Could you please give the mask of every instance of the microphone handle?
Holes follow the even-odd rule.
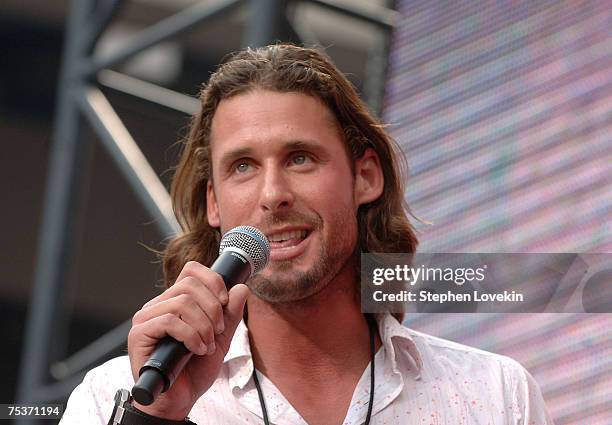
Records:
[[[151,356],[140,369],[138,380],[132,388],[132,398],[142,405],[151,405],[159,394],[168,390],[193,354],[180,342],[168,336],[162,339]],[[243,283],[250,277],[251,267],[244,251],[237,248],[227,247],[210,268],[222,276],[228,290],[236,284]]]

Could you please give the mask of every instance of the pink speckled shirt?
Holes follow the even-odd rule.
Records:
[[[467,424],[490,425],[512,424],[535,425],[553,424],[548,414],[538,385],[524,368],[511,359],[420,333],[404,327],[388,314],[376,317],[383,344],[375,356],[375,391],[372,424],[458,425]],[[211,388],[197,402],[189,415],[191,420],[200,425],[262,424],[261,408],[252,378],[253,364],[248,341],[248,330],[243,321],[238,327],[217,379]],[[113,397],[118,388],[130,389],[134,385],[128,358],[124,356],[111,360],[89,372],[70,397],[61,425],[84,424],[107,424],[114,406]],[[271,423],[279,425],[307,424],[271,381],[259,374]],[[354,391],[343,425],[364,424],[369,398],[370,370],[368,365]]]

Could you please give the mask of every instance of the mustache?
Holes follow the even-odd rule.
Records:
[[[256,227],[265,232],[271,228],[282,225],[303,226],[314,228],[320,228],[322,221],[318,215],[312,214],[308,214],[295,211],[285,211],[283,212],[277,212],[271,213],[265,216],[260,223],[257,223]]]

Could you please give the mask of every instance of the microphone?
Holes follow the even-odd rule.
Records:
[[[222,238],[219,251],[219,256],[210,269],[221,275],[228,289],[237,284],[246,282],[249,278],[263,269],[269,261],[270,245],[265,235],[255,227],[249,226],[238,226],[227,232]],[[133,399],[143,405],[150,405],[160,393],[167,391],[192,355],[182,343],[169,336],[161,340],[156,349],[139,371],[139,378],[132,390]]]

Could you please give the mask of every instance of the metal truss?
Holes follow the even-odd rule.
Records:
[[[304,39],[304,34],[288,21],[285,12],[290,0],[223,0],[199,2],[139,32],[123,43],[120,51],[108,56],[100,57],[93,52],[96,44],[113,19],[122,2],[118,0],[73,0],[70,6],[59,85],[42,224],[37,251],[34,286],[29,307],[21,363],[17,398],[20,403],[63,401],[82,378],[86,370],[110,353],[125,344],[131,321],[125,322],[68,358],[64,358],[66,328],[62,302],[71,259],[71,253],[76,237],[74,224],[79,218],[93,141],[82,135],[86,124],[93,130],[139,200],[153,219],[164,238],[178,234],[180,228],[174,217],[169,194],[100,88],[108,87],[186,114],[195,114],[200,106],[196,99],[114,71],[110,68],[163,41],[173,38],[214,19],[222,19],[239,7],[250,7],[243,45],[263,45],[286,37]],[[358,7],[352,3],[330,0],[308,0],[313,3],[354,17],[379,27],[387,40],[398,14],[391,9],[379,6]],[[373,55],[374,83],[369,85],[374,109],[379,108],[384,82],[387,42]]]

